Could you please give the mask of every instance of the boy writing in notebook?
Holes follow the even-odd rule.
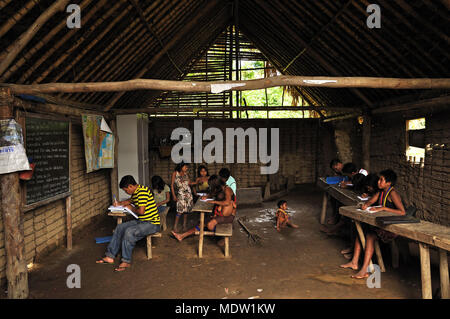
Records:
[[[160,217],[152,194],[148,187],[138,184],[130,174],[122,178],[119,185],[121,189],[131,196],[128,200],[118,202],[115,198],[113,204],[115,206],[125,206],[138,216],[138,219],[132,220],[118,225],[115,230],[110,243],[107,248],[104,258],[96,261],[99,264],[113,264],[116,256],[120,249],[122,255],[121,262],[115,271],[123,271],[130,267],[131,263],[132,252],[136,242],[150,234],[152,234],[160,231]]]

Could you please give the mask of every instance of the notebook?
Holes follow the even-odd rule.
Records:
[[[115,206],[111,205],[112,206],[108,207],[108,210],[112,212],[115,211],[117,211],[127,213],[131,215],[137,219],[138,219],[138,216],[136,214],[126,207],[122,206]]]

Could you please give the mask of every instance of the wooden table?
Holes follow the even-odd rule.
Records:
[[[212,204],[208,201],[206,202],[199,199],[198,199],[192,209],[192,212],[199,212],[200,214],[200,221],[199,242],[199,246],[198,250],[199,258],[202,258],[203,247],[204,231],[204,216],[205,212],[212,212],[213,210],[214,205]]]
[[[322,177],[318,179],[317,186],[324,190],[320,223],[323,224],[325,223],[326,212],[328,199],[327,194],[328,194],[343,204],[350,206],[357,205],[360,201],[355,193],[351,190],[339,187],[338,184],[332,185],[326,184],[326,178]]]
[[[117,217],[117,225],[121,224],[122,222],[122,218],[127,216],[127,214],[123,212],[117,211],[109,211],[108,214],[108,216]]]
[[[372,213],[367,213],[359,211],[356,206],[344,206],[339,208],[339,213],[344,216],[351,218],[357,222],[363,222],[372,225],[418,242],[420,250],[421,271],[422,291],[422,297],[425,299],[432,299],[431,274],[429,248],[430,245],[438,248],[440,257],[440,277],[441,293],[442,299],[450,299],[449,288],[449,275],[447,251],[450,251],[450,228],[448,227],[420,220],[420,223],[406,224],[394,224],[383,227],[379,227],[375,222],[375,218],[381,216],[391,216],[395,214],[383,211]]]

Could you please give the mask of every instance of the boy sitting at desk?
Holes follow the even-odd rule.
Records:
[[[376,202],[381,207],[370,207],[371,212],[384,211],[390,212],[405,216],[405,210],[400,196],[393,188],[397,179],[396,173],[392,169],[388,169],[381,172],[378,182],[379,191],[362,206],[363,211]],[[388,242],[394,239],[396,235],[388,231],[371,226],[367,227],[363,227],[366,229],[366,245],[363,264],[359,272],[351,277],[354,278],[361,279],[369,277],[367,270],[374,251],[374,243],[378,236],[383,242]],[[361,244],[359,239],[355,239],[354,254],[352,260],[348,263],[340,266],[343,268],[350,268],[354,270],[358,270],[358,263],[361,250]]]
[[[343,181],[339,183],[339,187],[346,188],[350,185],[354,185],[353,180],[354,176],[360,174],[361,174],[367,177],[368,173],[365,169],[361,168],[362,169],[357,169],[356,165],[353,163],[347,163],[343,166],[342,170],[342,174],[348,177],[350,179],[347,181]]]
[[[213,216],[206,219],[205,224],[210,231],[214,231],[217,224],[232,223],[236,213],[236,207],[235,196],[232,189],[226,185],[223,179],[216,175],[213,175],[209,178],[208,183],[211,191],[210,196],[216,200],[209,201],[209,203],[214,204],[213,212]],[[195,233],[195,231],[200,231],[200,227],[199,225],[182,234],[179,234],[172,231],[173,236],[180,242],[185,238]],[[206,197],[202,197],[201,200],[207,199]]]
[[[130,267],[132,254],[132,251],[137,241],[149,235],[160,231],[160,217],[152,194],[148,187],[137,184],[134,178],[130,175],[126,175],[121,180],[119,185],[121,189],[131,196],[128,200],[113,203],[114,206],[125,206],[139,216],[138,219],[129,221],[118,225],[114,232],[110,243],[105,254],[105,257],[97,261],[98,264],[112,264],[121,247],[122,251],[122,256],[120,265],[114,271],[123,271]]]

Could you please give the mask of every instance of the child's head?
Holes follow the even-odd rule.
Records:
[[[377,192],[378,188],[378,182],[379,178],[377,174],[370,173],[372,174],[368,174],[365,178],[365,186],[366,190],[369,194],[373,194]]]
[[[357,172],[357,168],[355,164],[350,162],[351,163],[347,163],[343,166],[342,171],[343,174],[350,177],[356,174]]]
[[[363,192],[365,187],[366,176],[360,173],[356,173],[352,178],[353,188],[356,192]]]
[[[197,173],[198,177],[204,177],[209,176],[209,173],[207,167],[203,165],[200,165],[198,168]]]
[[[379,173],[380,177],[378,181],[378,186],[380,189],[384,189],[395,185],[397,180],[397,176],[395,172],[391,169],[387,169],[385,170],[384,170]]]
[[[342,171],[343,166],[342,162],[338,159],[333,159],[330,163],[330,167],[333,171],[337,173],[341,173]]]
[[[286,210],[287,208],[287,201],[285,200],[280,200],[277,204],[278,208],[280,208]]]
[[[223,191],[221,191],[215,196],[216,200],[221,201],[223,201],[225,198],[225,192]]]

